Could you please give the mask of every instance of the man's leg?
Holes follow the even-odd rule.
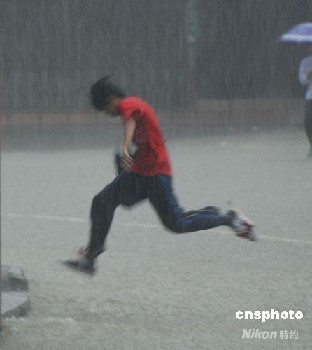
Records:
[[[145,178],[134,173],[123,171],[115,179],[113,182],[108,185],[93,198],[90,213],[91,224],[90,233],[90,239],[89,246],[90,250],[102,253],[104,250],[106,237],[109,231],[113,218],[115,210],[120,204],[129,207],[147,198],[146,189]]]
[[[211,210],[212,207],[208,207],[208,210],[202,209],[188,212],[184,212],[182,208],[180,207],[173,190],[170,176],[158,175],[150,179],[148,195],[149,200],[155,209],[164,225],[173,232],[180,233],[184,233],[210,229],[221,225],[232,226],[232,220],[230,216],[220,214],[217,208]]]
[[[85,249],[81,249],[78,253],[78,257],[74,259],[65,260],[64,264],[77,270],[89,273],[94,273],[94,262],[97,256],[103,252],[105,248],[105,241],[112,223],[115,210],[119,205],[131,206],[147,198],[146,185],[146,179],[143,177],[136,174],[125,171],[123,171],[115,179],[93,198],[90,212],[91,224],[89,245]]]

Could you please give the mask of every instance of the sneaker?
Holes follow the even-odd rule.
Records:
[[[77,253],[77,257],[63,261],[63,264],[75,270],[86,273],[92,275],[93,275],[96,270],[95,265],[95,260],[96,258],[99,254],[92,253],[89,248],[80,248]]]
[[[252,241],[256,241],[256,237],[254,231],[254,224],[243,214],[237,211],[231,210],[227,212],[227,215],[231,218],[232,224],[232,228],[235,232],[237,237],[248,239]]]

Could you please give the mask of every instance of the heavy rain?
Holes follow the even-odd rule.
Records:
[[[301,23],[312,22],[312,4],[309,0],[54,0],[0,0],[0,21],[1,203],[1,304],[0,350],[39,349],[90,349],[94,350],[199,349],[309,349],[312,342],[312,276],[311,272],[312,244],[310,219],[312,211],[312,145],[309,140],[305,119],[309,104],[306,84],[299,78],[299,68],[303,59],[312,55],[312,42],[281,41],[280,36]],[[117,207],[107,239],[106,250],[98,259],[96,273],[91,276],[69,269],[61,263],[87,243],[90,229],[90,210],[93,197],[115,178],[114,153],[121,148],[124,136],[124,124],[121,118],[111,118],[93,108],[90,102],[90,87],[98,79],[106,75],[129,96],[138,96],[154,107],[170,155],[174,192],[182,208],[188,211],[214,205],[224,213],[231,209],[240,209],[253,221],[257,242],[238,238],[230,227],[223,226],[177,235],[166,228],[148,200],[130,208]],[[15,289],[6,280],[12,271],[24,277],[25,288]],[[17,304],[23,297],[23,309]],[[256,317],[258,311],[266,321]]]

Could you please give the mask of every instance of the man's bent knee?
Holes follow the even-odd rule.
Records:
[[[167,229],[171,231],[171,233],[179,234],[188,232],[186,226],[181,223],[182,222],[176,221],[175,222],[165,223],[164,224]]]

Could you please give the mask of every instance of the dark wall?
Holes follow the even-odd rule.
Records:
[[[124,0],[1,0],[0,16],[1,102],[3,111],[18,112],[37,112],[89,109],[88,92],[90,84],[102,75],[111,74],[114,80],[132,94],[139,94],[158,107],[180,107],[196,98],[215,98],[295,96],[301,96],[302,90],[297,81],[297,66],[304,53],[301,46],[277,43],[278,36],[298,22],[311,21],[312,0]],[[192,3],[197,9],[199,27],[193,43],[188,40],[189,17],[187,3]]]
[[[4,110],[25,111],[38,111],[88,108],[87,96],[90,83],[104,75],[109,74],[131,94],[140,94],[156,105],[180,105],[185,87],[184,30],[184,0],[130,0],[55,0],[51,1],[35,0],[1,0],[1,48],[2,105]]]
[[[268,97],[286,97],[301,96],[302,90],[297,79],[297,73],[299,61],[305,54],[305,49],[302,45],[279,43],[277,39],[284,32],[298,23],[312,21],[312,0],[212,0],[200,0],[199,5],[200,27],[201,27],[197,50],[197,68],[198,94],[203,98]]]

